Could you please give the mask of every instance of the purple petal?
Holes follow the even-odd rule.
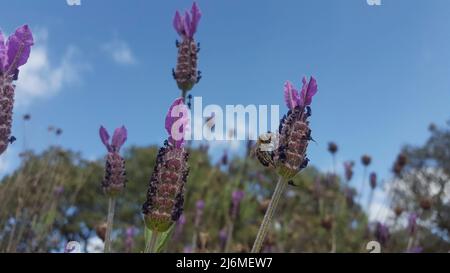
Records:
[[[190,31],[191,37],[196,33],[197,27],[202,15],[200,10],[195,1],[192,6],[191,11],[192,21],[190,27]]]
[[[102,126],[101,126],[99,130],[99,132],[100,138],[102,142],[108,150],[109,151],[111,151],[111,148],[109,143],[109,139],[110,137],[106,129]]]
[[[188,109],[184,103],[182,98],[177,98],[172,104],[166,116],[165,123],[165,128],[169,135],[169,141],[174,144],[178,149],[183,145],[184,141],[184,135],[188,125],[189,121],[188,113]]]
[[[3,34],[0,30],[0,72],[3,72],[3,69],[6,62],[6,52],[5,39]]]
[[[317,93],[317,83],[316,81],[312,76],[309,81],[308,84],[305,76],[302,81],[303,85],[300,96],[300,106],[303,107],[310,105],[312,101],[312,97]]]
[[[183,36],[184,34],[183,18],[182,17],[178,11],[176,11],[173,21],[173,25],[175,29],[180,36]]]
[[[111,145],[116,152],[118,152],[127,139],[127,131],[125,127],[123,126],[119,128],[116,128],[115,130],[112,138],[112,142]]]
[[[193,35],[191,27],[191,18],[189,13],[187,12],[185,12],[184,19],[184,28],[186,36],[186,37],[191,38],[193,37]]]
[[[293,85],[288,81],[286,81],[284,87],[284,95],[286,104],[288,108],[292,110],[293,109],[297,106],[298,106],[299,100],[299,96],[298,91],[294,89]]]
[[[6,45],[7,49],[7,64],[5,64],[5,71],[11,72],[18,68],[26,63],[30,55],[31,47],[34,43],[32,34],[30,29],[27,25],[23,25],[25,26],[20,27],[16,30],[14,34],[9,37]]]

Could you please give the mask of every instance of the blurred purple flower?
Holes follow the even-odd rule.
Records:
[[[185,246],[183,249],[183,253],[193,253],[193,248],[190,246]]]
[[[186,218],[184,214],[182,214],[176,223],[176,227],[173,238],[174,238],[175,242],[178,239],[182,232],[185,224],[186,222]]]
[[[421,253],[423,252],[423,248],[419,246],[414,246],[416,247],[413,247],[407,250],[406,253]]]
[[[196,208],[195,221],[195,225],[197,228],[200,224],[203,216],[204,206],[205,208],[205,202],[202,200],[198,200],[196,203]]]
[[[245,195],[245,192],[242,190],[234,190],[232,194],[232,199],[231,212],[231,216],[233,219],[237,218],[237,217],[239,213],[240,202],[241,202]]]
[[[353,175],[353,170],[354,162],[352,161],[348,161],[344,162],[345,177],[347,182],[348,182],[352,179]]]
[[[377,184],[377,176],[375,172],[371,172],[373,173],[370,173],[369,180],[372,191],[373,190],[376,188]]]
[[[225,228],[224,226],[219,232],[219,237],[220,247],[222,251],[225,249],[228,237],[227,230],[226,226]]]
[[[56,197],[60,197],[63,194],[64,190],[64,186],[62,185],[58,186],[57,185],[54,189],[54,194]]]
[[[126,233],[125,245],[127,252],[131,252],[134,246],[134,238],[136,234],[136,228],[133,226],[127,228],[125,233]]]
[[[379,222],[377,222],[376,225],[375,233],[375,237],[380,244],[384,246],[385,246],[388,241],[390,237],[390,235],[389,230],[387,226]]]
[[[408,229],[410,236],[412,236],[416,233],[417,229],[417,220],[418,216],[417,213],[413,212],[409,215],[408,220]]]

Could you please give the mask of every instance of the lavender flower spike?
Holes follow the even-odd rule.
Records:
[[[239,213],[240,202],[241,202],[245,195],[245,192],[242,190],[234,190],[232,194],[232,203],[230,216],[234,219],[235,219],[238,217]]]
[[[117,128],[114,132],[111,144],[109,141],[110,137],[106,129],[102,125],[99,130],[100,139],[107,149],[108,153],[106,160],[105,171],[105,175],[102,184],[103,189],[106,194],[112,197],[117,195],[125,188],[126,182],[125,160],[120,156],[119,152],[121,147],[127,139],[127,131],[124,126]]]
[[[317,84],[314,78],[312,76],[310,82],[306,85],[306,78],[303,79],[304,83],[297,105],[293,104],[294,108],[290,109],[286,117],[285,115],[280,123],[279,132],[279,143],[278,148],[274,151],[273,158],[278,172],[284,179],[288,180],[295,176],[296,174],[307,166],[309,160],[306,156],[306,152],[308,143],[311,139],[311,131],[309,127],[309,121],[307,120],[310,115],[310,110],[305,108],[311,104],[313,95],[317,93]],[[294,98],[293,101],[297,100],[295,95],[289,97]],[[286,90],[291,89],[288,84]],[[295,94],[295,90],[291,92],[291,94]]]
[[[165,141],[164,146],[159,151],[153,173],[150,179],[147,195],[147,199],[142,208],[146,226],[150,229],[157,232],[163,232],[170,228],[171,225],[178,220],[183,212],[184,198],[184,186],[186,182],[189,171],[187,164],[188,157],[188,153],[183,146],[184,140],[185,127],[189,120],[188,116],[182,116],[172,115],[172,110],[169,110],[165,125],[166,129],[169,133],[169,140]],[[175,109],[175,106],[179,106],[180,114],[185,106],[183,102],[178,99],[171,105],[170,109]]]
[[[197,69],[197,61],[198,57],[197,54],[199,50],[198,44],[195,42],[194,37],[201,17],[201,13],[196,3],[194,2],[190,12],[185,12],[184,16],[177,11],[174,16],[173,25],[175,29],[182,39],[181,43],[177,41],[178,53],[176,69],[172,72],[179,88],[185,93],[193,88],[193,86],[201,79],[200,73]]]
[[[410,214],[408,218],[408,229],[410,236],[412,236],[416,233],[417,229],[417,221],[418,215],[414,212]]]
[[[18,79],[19,67],[23,65],[27,62],[31,51],[31,47],[34,43],[32,34],[30,28],[26,25],[20,27],[10,36],[6,42],[2,32],[0,30],[0,156],[7,148],[8,144],[13,142],[14,138],[11,135],[11,131],[13,110],[15,86],[13,81]]]

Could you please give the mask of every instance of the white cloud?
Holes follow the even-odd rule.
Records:
[[[132,65],[137,63],[137,61],[132,51],[126,42],[122,40],[120,40],[116,38],[116,39],[102,45],[101,49],[105,52],[117,63],[123,65]]]
[[[87,67],[74,59],[78,59],[80,53],[75,46],[68,46],[64,54],[59,62],[50,59],[47,41],[48,39],[48,31],[45,29],[40,29],[34,32],[35,44],[32,49],[30,57],[27,63],[20,69],[19,78],[17,82],[16,97],[16,105],[21,106],[28,105],[36,99],[41,98],[47,98],[55,95],[61,91],[67,85],[80,81],[80,71]]]
[[[0,174],[6,174],[10,172],[12,167],[12,159],[14,152],[12,146],[13,145],[9,145],[5,152],[1,155],[0,156]]]

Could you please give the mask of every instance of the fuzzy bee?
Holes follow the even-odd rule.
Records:
[[[274,155],[276,136],[275,134],[269,132],[259,136],[257,141],[255,150],[255,154],[257,158],[263,166],[268,167],[273,167],[275,166],[274,161]]]

